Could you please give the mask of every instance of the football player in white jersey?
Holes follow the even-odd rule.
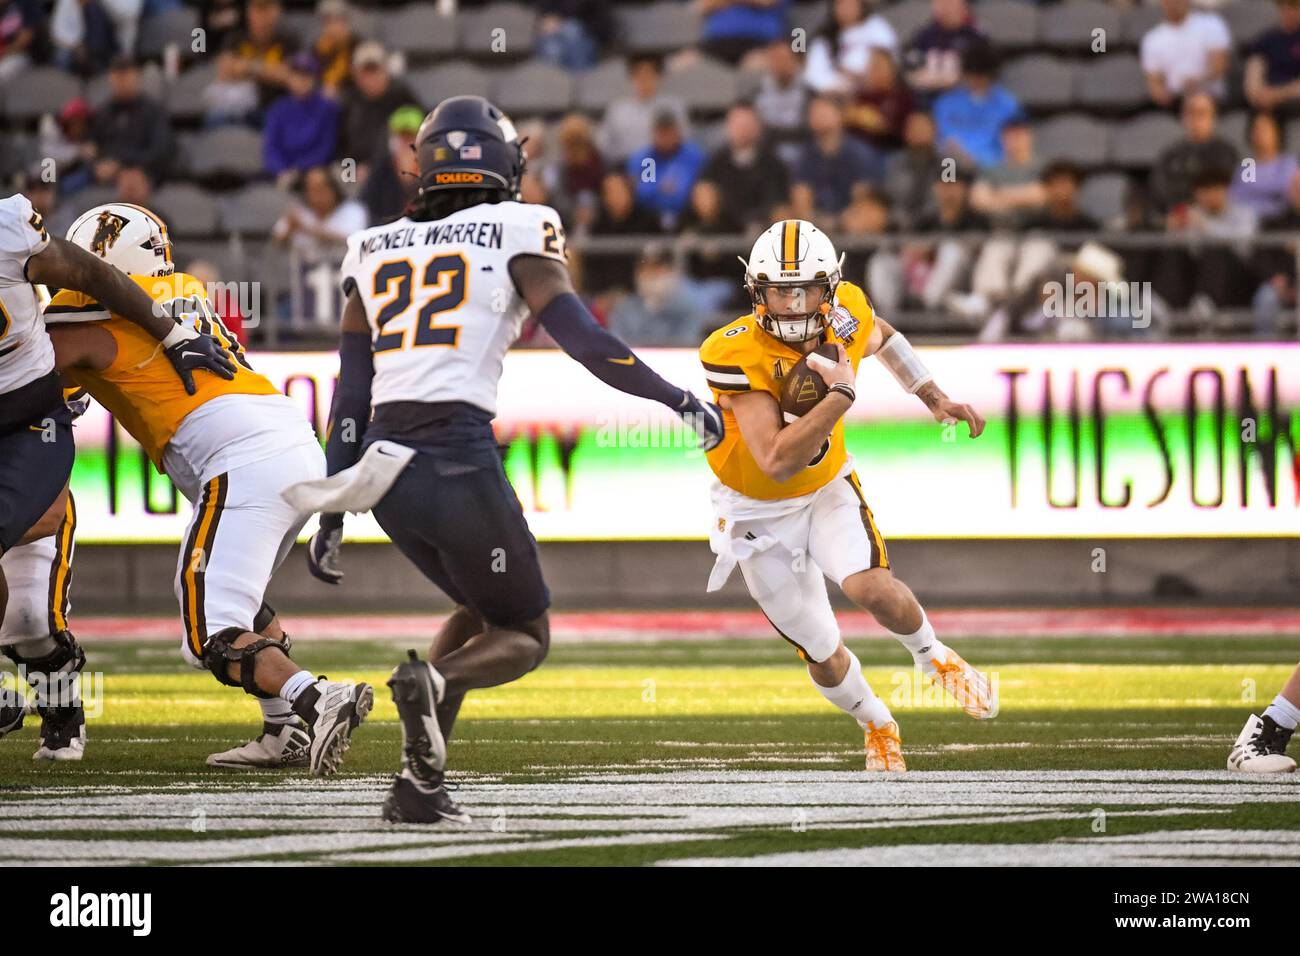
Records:
[[[14,195],[0,201],[0,557],[15,547],[56,534],[69,514],[68,483],[74,457],[71,412],[66,404],[35,284],[88,293],[156,339],[189,393],[195,390],[193,371],[203,369],[229,379],[235,362],[214,338],[181,326],[153,307],[154,303],[136,284],[86,251],[62,239],[49,237],[40,216],[25,196]],[[77,734],[82,718],[80,702],[66,692],[86,660],[70,633],[56,637],[45,634],[0,645],[0,651],[14,661],[36,693],[35,706],[42,718],[42,746],[36,756],[48,756]],[[0,690],[0,736],[18,728],[27,712],[28,702],[13,689]],[[4,566],[0,565],[0,621],[4,618],[9,595]]]
[[[343,512],[365,510],[359,493],[384,475],[372,512],[398,548],[459,605],[434,638],[427,662],[412,658],[395,670],[390,682],[403,728],[403,766],[384,805],[384,818],[400,823],[467,819],[443,785],[447,739],[466,691],[511,682],[537,667],[547,653],[549,595],[539,567],[536,545],[502,465],[492,427],[504,356],[530,312],[565,351],[614,388],[663,403],[680,414],[708,450],[723,437],[719,410],[657,376],[620,340],[599,326],[573,290],[566,263],[564,230],[554,209],[518,202],[524,156],[510,119],[482,97],[462,96],[443,101],[424,121],[415,141],[422,183],[404,218],[351,235],[342,272],[347,300],[342,324],[341,367],[326,452],[331,477],[318,492],[336,496],[316,504],[323,518],[307,555],[314,575],[336,583]]]

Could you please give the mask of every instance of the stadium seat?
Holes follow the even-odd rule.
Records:
[[[984,0],[974,5],[974,16],[977,27],[991,37],[999,48],[1022,48],[1034,45],[1040,31],[1039,12],[1035,5],[1017,0]],[[1047,16],[1054,16],[1054,11]]]
[[[1074,63],[1067,59],[1043,54],[1029,54],[1003,66],[1000,81],[1016,95],[1024,107],[1033,110],[1057,110],[1067,108],[1072,102],[1076,84]]]
[[[1287,122],[1284,133],[1285,150],[1293,154],[1300,153],[1300,117]]]
[[[1148,103],[1148,96],[1142,71],[1136,55],[1121,53],[1110,53],[1092,58],[1077,74],[1076,101],[1083,106],[1100,111],[1123,111],[1139,108]]]
[[[1110,125],[1089,115],[1075,114],[1057,115],[1035,127],[1035,151],[1040,158],[1046,161],[1067,159],[1086,169],[1103,166],[1107,161],[1109,153]]]
[[[1109,172],[1090,176],[1082,186],[1079,196],[1079,206],[1085,213],[1104,225],[1122,212],[1125,193],[1128,187],[1128,179],[1122,174]]]
[[[413,4],[399,10],[384,12],[379,18],[380,38],[387,48],[401,50],[413,59],[453,54],[457,47],[459,25],[456,18],[443,17],[432,4]]]
[[[532,50],[536,26],[536,13],[521,3],[492,3],[480,10],[464,11],[459,16],[460,49],[464,54],[474,57],[524,57]]]
[[[1146,33],[1163,20],[1163,14],[1160,8],[1155,5],[1138,4],[1122,12],[1121,17],[1120,40],[1124,45],[1138,46]]]
[[[262,137],[259,132],[244,127],[228,126],[201,132],[190,141],[188,163],[191,174],[197,179],[205,179],[227,175],[244,179],[259,179],[264,173],[264,163]]]
[[[195,121],[202,117],[204,112],[203,92],[216,77],[216,68],[214,63],[196,63],[180,73],[178,77],[167,86],[165,99],[167,111],[173,120],[188,121]]]
[[[586,111],[598,112],[603,111],[611,102],[627,93],[629,89],[626,63],[621,57],[603,61],[593,69],[581,75],[575,85],[575,106]]]
[[[136,47],[137,54],[146,59],[155,60],[161,58],[166,47],[172,43],[178,48],[182,59],[190,59],[199,55],[194,49],[194,31],[199,25],[198,13],[193,7],[178,6],[140,19]],[[205,50],[205,54],[217,51]]]
[[[729,108],[737,100],[737,72],[725,64],[706,58],[690,64],[682,69],[673,71],[665,75],[661,87],[664,92],[681,97],[690,111],[721,112]]]
[[[218,281],[234,281],[232,262],[233,258],[228,242],[220,240],[201,241],[192,239],[174,243],[174,255],[178,271],[189,272],[195,262],[202,260],[215,267]]]
[[[1221,117],[1218,123],[1217,130],[1218,134],[1229,141],[1242,152],[1247,151],[1250,116],[1248,112],[1240,110],[1228,114]]]
[[[1126,167],[1150,167],[1164,150],[1183,137],[1183,130],[1177,119],[1166,113],[1154,111],[1142,114],[1119,124],[1112,129],[1110,159],[1113,164]]]
[[[468,62],[459,61],[448,63],[428,69],[415,71],[406,76],[406,80],[420,101],[426,104],[435,104],[448,96],[459,95],[476,95],[487,97],[490,93],[490,74],[478,67]]]
[[[517,115],[562,112],[568,109],[572,101],[574,81],[571,75],[563,69],[546,63],[528,62],[517,67],[493,73],[491,99],[505,112]]]
[[[1097,0],[1067,0],[1067,2],[1050,7],[1044,15],[1039,36],[1043,43],[1052,47],[1077,50],[1091,50],[1098,30],[1102,30],[1107,49],[1121,36],[1119,11],[1114,5]]]
[[[36,67],[16,74],[8,83],[5,95],[6,114],[12,119],[21,121],[34,120],[45,114],[57,114],[66,102],[82,94],[82,87],[76,78],[65,72],[51,67]]]
[[[191,183],[174,183],[162,187],[155,194],[151,204],[167,223],[169,233],[175,237],[186,238],[212,236],[218,231],[218,214],[216,205],[208,192]]]
[[[1240,49],[1252,42],[1262,33],[1279,25],[1276,4],[1267,0],[1236,0],[1218,7],[1218,11],[1228,25],[1234,44]]]
[[[87,81],[82,94],[93,111],[102,107],[109,101],[111,93],[106,72]],[[160,101],[168,94],[162,71],[155,66],[148,65],[141,71],[141,92],[145,95]]]
[[[882,10],[882,14],[895,30],[901,46],[905,47],[916,33],[932,19],[931,0],[902,0],[904,1]]]
[[[289,203],[289,195],[269,184],[259,184],[247,187],[226,198],[220,208],[221,223],[228,232],[244,236],[264,235],[269,234],[276,221],[283,215]]]
[[[825,2],[798,3],[792,8],[790,19],[790,27],[804,29],[806,38],[811,39],[824,27],[828,20],[828,6]]]
[[[79,214],[94,207],[112,202],[117,199],[117,190],[112,187],[92,184],[80,190],[65,200],[77,210]]]
[[[699,18],[692,5],[671,0],[662,0],[642,5],[623,5],[615,10],[621,41],[631,52],[664,52],[693,46],[698,41],[700,33]]]

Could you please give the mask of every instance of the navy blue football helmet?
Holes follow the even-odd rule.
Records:
[[[501,110],[482,97],[469,95],[447,98],[425,117],[418,132],[415,144],[420,174],[420,193],[446,189],[498,189],[504,191],[509,199],[518,199],[520,182],[526,161],[513,122]]]

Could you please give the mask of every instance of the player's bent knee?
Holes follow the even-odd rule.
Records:
[[[288,656],[291,649],[291,642],[286,634],[279,638],[251,634],[241,627],[230,627],[210,636],[204,645],[202,663],[219,682],[227,686],[238,687],[250,695],[262,699],[267,699],[274,696],[258,688],[255,679],[258,654],[273,648]],[[231,665],[238,665],[240,677],[235,678],[230,675]],[[254,640],[235,646],[245,635],[253,636]]]
[[[520,630],[537,641],[538,646],[535,658],[529,669],[532,670],[539,666],[548,654],[550,641],[549,618],[549,613],[544,611],[541,615],[520,626]]]
[[[896,580],[889,569],[879,567],[855,573],[844,580],[841,585],[842,591],[853,603],[873,613],[890,609],[897,600]]]

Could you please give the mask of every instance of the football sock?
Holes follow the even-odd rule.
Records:
[[[893,720],[891,713],[883,701],[875,695],[862,673],[858,657],[849,651],[850,664],[844,679],[835,687],[825,687],[813,681],[818,690],[828,701],[854,718],[864,730],[870,721],[878,726]]]
[[[312,673],[304,669],[299,671],[289,678],[281,688],[278,696],[291,706],[303,691],[314,684],[316,679]]]
[[[1277,724],[1286,729],[1295,729],[1300,722],[1300,709],[1286,698],[1279,694],[1264,712],[1264,716],[1268,716]]]
[[[947,649],[937,638],[933,627],[923,609],[921,611],[922,618],[920,628],[909,634],[894,633],[895,638],[911,652],[916,662],[927,672],[935,669],[931,659],[937,657],[941,659],[946,655]]]
[[[263,713],[264,722],[275,725],[293,724],[298,722],[298,718],[294,713],[289,701],[280,697],[259,699],[259,704]]]
[[[428,666],[435,690],[435,706],[443,701],[446,696],[446,679],[430,661]]]

